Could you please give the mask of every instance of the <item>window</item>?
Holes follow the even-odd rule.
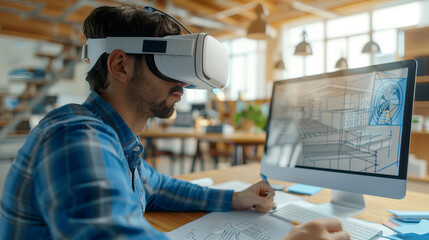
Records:
[[[360,14],[338,18],[326,22],[327,34],[327,38],[334,38],[347,36],[364,33],[369,32],[369,13],[362,13]]]
[[[370,55],[368,54],[362,54],[362,49],[364,46],[369,40],[369,35],[367,34],[362,34],[364,35],[360,35],[354,36],[349,38],[349,42],[348,47],[349,45],[348,54],[348,60],[349,68],[356,68],[370,65]]]
[[[207,102],[207,90],[203,89],[184,89],[184,96],[186,97],[186,101],[190,103],[203,103]]]
[[[299,26],[284,26],[282,33],[282,45],[286,67],[285,78],[294,78],[306,75],[310,75],[338,70],[335,67],[337,61],[343,56],[347,59],[349,68],[355,68],[380,63],[395,61],[401,46],[398,46],[398,28],[417,25],[424,21],[422,14],[429,5],[425,5],[420,1],[417,1],[395,6],[333,19],[323,22],[320,21]],[[302,40],[301,34],[304,29],[307,33],[307,41],[310,43],[313,50],[313,55],[304,57],[294,55],[295,46]],[[378,43],[382,52],[373,56],[361,53],[363,47],[370,39],[371,32],[373,41]],[[372,26],[370,25],[371,19],[372,16]]]
[[[294,27],[283,31],[283,52],[287,54],[284,57],[287,70],[286,75],[287,78],[291,78],[298,77],[304,75],[311,75],[325,72],[324,71],[324,45],[323,41],[324,37],[324,26],[323,22],[315,22],[307,25]],[[313,54],[309,56],[294,56],[295,47],[303,40],[302,35],[303,31],[305,31],[307,36],[306,41],[311,43],[312,50]]]
[[[327,56],[326,61],[327,65],[326,68],[327,72],[334,71],[336,70],[335,67],[336,62],[342,57],[346,57],[348,48],[347,49],[348,39],[346,38],[340,38],[338,39],[328,40],[326,47]]]
[[[374,41],[378,43],[381,49],[381,53],[376,55],[374,64],[393,61],[396,59],[397,51],[397,47],[398,41],[397,34],[398,34],[396,29],[391,29],[389,30],[378,31],[373,33],[373,37]]]
[[[373,30],[379,30],[397,28],[409,26],[418,24],[420,19],[420,6],[418,2],[414,2],[412,3],[396,6],[373,11]]]
[[[261,41],[256,41],[245,38],[236,39],[222,42],[228,49],[230,57],[228,82],[225,89],[221,90],[225,93],[227,100],[236,100],[241,96],[247,99],[256,99],[265,96],[265,79],[263,79],[264,73],[264,67],[265,65],[263,57],[265,44]],[[199,103],[207,101],[207,90],[187,90],[186,96],[186,100],[191,103]]]
[[[361,13],[355,15],[334,19],[327,22],[327,46],[326,71],[333,71],[337,70],[335,67],[337,61],[342,57],[346,58],[348,63],[349,68],[355,68],[371,64],[369,56],[361,53],[361,50],[365,44],[369,41],[368,33],[370,29],[369,22],[369,13]]]
[[[265,79],[263,79],[265,62],[263,57],[265,46],[265,41],[258,41],[245,38],[241,38],[223,42],[224,45],[228,48],[230,56],[229,74],[228,83],[224,91],[227,99],[234,100],[238,99],[239,97],[243,97],[247,99],[256,99],[265,95]]]

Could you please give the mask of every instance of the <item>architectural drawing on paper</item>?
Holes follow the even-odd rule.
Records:
[[[283,167],[312,167],[370,173],[376,173],[396,175],[398,171],[398,148],[399,144],[394,136],[401,134],[403,121],[404,101],[406,85],[406,72],[378,72],[368,75],[358,75],[354,78],[349,76],[330,79],[325,79],[322,84],[313,84],[291,90],[286,89],[278,91],[270,125],[270,129],[277,129],[270,132],[269,148],[276,157],[269,159],[279,159],[277,164]]]
[[[268,240],[271,238],[263,234],[269,229],[265,227],[256,223],[250,222],[243,222],[238,224],[227,223],[220,226],[214,231],[210,233],[202,233],[201,231],[193,229],[185,235],[181,237],[175,240]]]

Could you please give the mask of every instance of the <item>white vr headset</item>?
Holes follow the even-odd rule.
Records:
[[[195,33],[197,34],[179,35],[175,35],[163,37],[111,37],[96,39],[88,39],[87,44],[83,46],[82,55],[82,60],[89,62],[91,69],[103,53],[110,53],[117,48],[128,54],[146,54],[146,58],[147,64],[152,72],[161,79],[169,81],[177,81],[191,84],[190,88],[210,89],[217,88],[223,88],[227,84],[229,59],[227,49],[216,39],[205,33]]]

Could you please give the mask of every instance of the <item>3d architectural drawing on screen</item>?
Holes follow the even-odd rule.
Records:
[[[398,174],[399,137],[393,137],[402,133],[402,128],[407,72],[400,69],[387,72],[378,72],[325,79],[307,84],[302,82],[295,84],[288,84],[287,88],[276,90],[275,97],[278,101],[274,104],[269,129],[276,129],[280,131],[272,131],[268,143],[270,152],[268,152],[270,161],[277,161],[273,163],[283,167],[313,167],[358,172],[394,175]]]

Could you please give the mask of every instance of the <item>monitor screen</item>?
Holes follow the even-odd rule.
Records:
[[[189,112],[176,111],[176,118],[174,122],[174,127],[183,127],[192,128],[193,126],[194,121],[193,118],[193,113],[189,111]]]
[[[289,80],[274,82],[267,129],[267,136],[261,171],[268,176],[275,179],[314,185],[358,193],[400,198],[405,194],[411,120],[415,85],[416,61],[410,60],[335,72]]]

